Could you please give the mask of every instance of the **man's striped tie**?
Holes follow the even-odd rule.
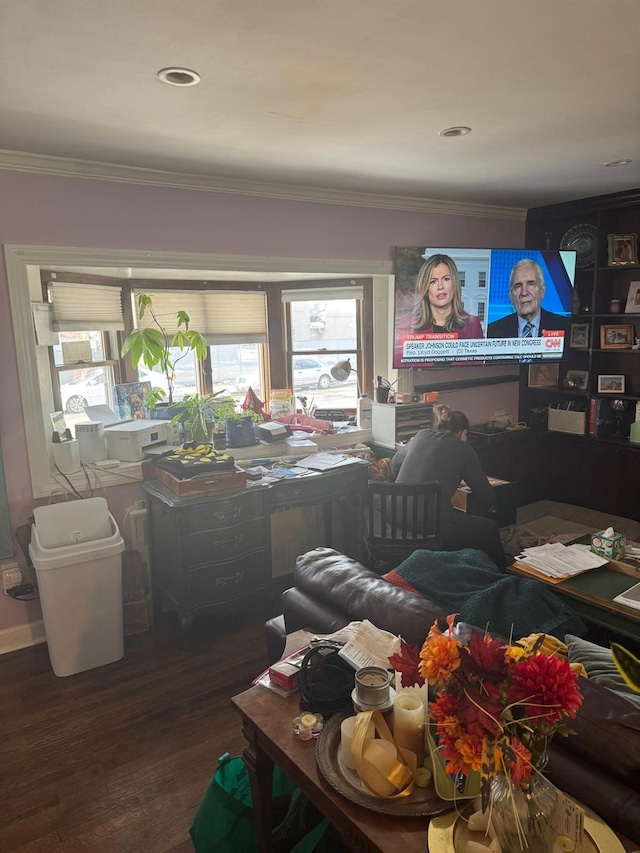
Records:
[[[522,335],[523,338],[531,338],[533,335],[534,326],[531,322],[527,322],[523,328]]]

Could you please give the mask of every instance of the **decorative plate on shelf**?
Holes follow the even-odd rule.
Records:
[[[565,233],[560,242],[560,250],[572,250],[576,251],[577,255],[576,263],[578,268],[583,268],[594,264],[596,259],[597,251],[597,230],[596,226],[588,224],[580,224],[571,228]]]

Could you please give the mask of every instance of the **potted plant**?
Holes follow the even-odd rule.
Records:
[[[225,389],[208,395],[185,395],[179,406],[180,410],[173,418],[171,423],[182,422],[189,439],[201,443],[208,443],[211,439],[211,432],[214,422],[220,419],[218,412],[221,407],[233,406],[233,400],[225,398],[219,399],[220,395],[225,393]]]
[[[227,447],[240,447],[252,445],[256,443],[254,423],[262,421],[262,416],[250,409],[238,411],[233,400],[225,402],[216,409],[215,416],[217,420],[224,420],[225,426]]]
[[[141,319],[148,309],[154,324],[146,328],[134,329],[126,338],[121,349],[121,356],[130,355],[132,367],[136,370],[141,362],[151,371],[158,365],[167,380],[169,407],[173,405],[173,394],[176,364],[193,351],[198,359],[205,359],[207,352],[207,345],[203,335],[189,328],[190,318],[185,311],[176,312],[177,330],[172,336],[162,324],[155,313],[151,296],[143,293],[138,296],[138,315]],[[152,388],[147,400],[151,410],[160,403],[167,394],[163,388]],[[181,352],[177,357],[171,352],[173,348],[179,348]]]

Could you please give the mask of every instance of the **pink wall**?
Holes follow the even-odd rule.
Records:
[[[391,260],[394,246],[425,244],[516,247],[523,245],[524,223],[519,221],[303,202],[24,173],[0,170],[0,243],[162,251],[357,260]],[[24,524],[34,505],[30,486],[13,335],[4,262],[0,267],[0,362],[3,366],[0,414],[0,431],[12,525]],[[0,630],[40,618],[39,607],[9,600],[0,595]],[[109,499],[113,514],[120,522],[125,508],[140,496],[139,486],[122,486],[110,490]]]

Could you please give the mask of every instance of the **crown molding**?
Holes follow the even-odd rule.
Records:
[[[524,221],[527,209],[381,194],[345,191],[298,185],[292,185],[159,170],[63,157],[43,155],[0,149],[0,169],[117,182],[162,186],[183,189],[266,197],[298,201],[443,214]]]

